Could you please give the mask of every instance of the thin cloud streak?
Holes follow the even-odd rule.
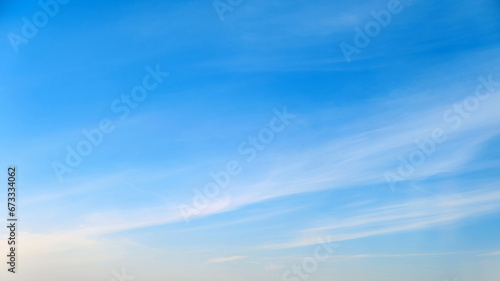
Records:
[[[394,233],[411,230],[418,230],[477,216],[497,212],[500,208],[500,191],[492,189],[483,190],[453,194],[434,198],[427,198],[410,201],[403,204],[390,205],[373,209],[362,210],[365,215],[339,218],[337,223],[327,225],[315,228],[302,230],[304,232],[309,232],[311,237],[315,237],[329,235],[332,242],[336,242],[385,234]],[[282,249],[300,247],[318,244],[316,238],[305,238],[288,243],[274,244],[262,246],[262,248],[273,249]]]
[[[224,257],[211,259],[206,261],[205,263],[209,264],[220,263],[237,260],[243,259],[248,257],[246,256],[233,256],[231,257]]]

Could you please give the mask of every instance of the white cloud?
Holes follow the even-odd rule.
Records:
[[[322,226],[304,230],[307,236],[291,242],[267,245],[262,248],[278,249],[299,247],[318,244],[316,237],[320,236],[329,235],[332,242],[348,240],[372,236],[426,228],[463,219],[500,211],[500,191],[495,189],[484,189],[476,191],[459,193],[431,198],[419,199],[398,204],[362,210],[363,214],[355,216],[349,216],[341,217],[332,222],[324,222]]]
[[[266,271],[267,270],[272,270],[284,268],[284,266],[283,265],[279,265],[272,263],[265,266]]]
[[[210,264],[216,263],[220,263],[237,260],[247,258],[247,256],[233,256],[231,257],[227,257],[215,258],[207,260],[205,263]]]

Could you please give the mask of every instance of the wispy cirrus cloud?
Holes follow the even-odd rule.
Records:
[[[209,264],[218,263],[228,262],[231,261],[243,259],[248,257],[246,256],[233,256],[231,257],[227,257],[215,258],[207,260],[205,263]]]
[[[280,249],[299,247],[318,244],[315,238],[321,235],[329,235],[334,242],[406,231],[423,229],[438,225],[450,223],[464,219],[500,211],[500,191],[494,188],[484,188],[479,190],[452,194],[430,198],[418,199],[397,204],[370,208],[360,209],[361,215],[349,216],[341,216],[314,228],[304,229],[301,235],[306,237],[287,243],[272,244],[263,246],[263,248]]]
[[[385,184],[384,173],[387,169],[397,167],[398,156],[415,147],[415,139],[427,137],[434,128],[448,125],[442,119],[442,114],[453,105],[441,105],[412,114],[404,113],[406,117],[404,121],[386,121],[378,128],[370,124],[371,129],[365,131],[359,127],[360,132],[353,132],[348,136],[334,136],[328,141],[293,153],[287,152],[282,154],[278,152],[262,156],[265,160],[273,159],[272,164],[261,171],[254,171],[250,169],[248,173],[258,175],[259,181],[251,180],[240,181],[229,188],[228,192],[215,199],[194,218],[201,218],[237,210],[247,206],[287,196],[333,189],[353,188],[381,184]],[[459,172],[463,169],[471,169],[467,165],[485,143],[499,134],[500,113],[497,109],[500,105],[500,94],[495,94],[458,129],[450,133],[445,146],[437,148],[440,153],[439,157],[429,157],[424,165],[417,170],[407,181],[420,180],[433,176]],[[175,223],[183,220],[177,209],[168,207],[176,203],[167,201],[163,205],[103,212],[97,211],[83,218],[84,226],[72,231],[89,235],[100,235],[157,225]],[[387,119],[395,112],[382,112],[376,119]],[[375,220],[387,220],[382,215]],[[394,212],[399,218],[402,213]],[[377,229],[376,233],[385,231]],[[187,190],[186,197],[191,193]],[[419,225],[423,222],[414,221]],[[406,216],[412,217],[408,212]]]
[[[498,251],[496,251],[488,253],[483,254],[480,256],[499,256],[500,254],[500,250]]]

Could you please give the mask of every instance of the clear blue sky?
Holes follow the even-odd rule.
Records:
[[[19,273],[13,280],[111,280],[123,268],[137,280],[243,280],[393,281],[450,280],[491,281],[500,279],[500,89],[500,5],[496,0],[437,1],[400,1],[400,13],[392,13],[390,22],[364,47],[355,46],[356,27],[362,30],[374,19],[371,11],[387,10],[389,0],[360,1],[244,0],[220,17],[211,1],[70,1],[50,8],[54,14],[31,36],[23,18],[30,20],[43,9],[36,1],[3,1],[0,5],[0,155],[1,167],[18,166],[20,234]],[[227,170],[228,163],[238,163],[239,172],[202,208],[192,207],[206,185],[214,182],[209,173]],[[339,246],[305,278],[286,273],[313,255],[321,237]],[[73,167],[67,162],[68,153],[89,140],[82,131],[95,132],[104,121],[110,128]],[[146,82],[154,85],[140,101],[127,103],[123,98]],[[269,134],[270,122],[281,126],[265,144],[251,145],[251,138]],[[347,61],[341,47],[342,41],[359,49]],[[0,233],[1,256],[8,234],[3,227]],[[285,111],[295,117],[281,121],[276,114]],[[195,209],[186,221],[185,206]],[[8,274],[0,267],[1,280]],[[386,182],[396,175],[398,182]]]

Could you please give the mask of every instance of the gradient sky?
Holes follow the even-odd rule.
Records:
[[[500,91],[492,92],[464,117],[452,111],[474,94],[482,78],[500,82],[500,3],[494,0],[432,1],[401,1],[402,11],[348,63],[339,47],[342,42],[353,44],[356,26],[362,29],[374,18],[370,12],[385,9],[389,1],[244,0],[221,20],[210,1],[71,1],[63,5],[35,35],[14,50],[8,34],[22,35],[23,17],[30,19],[41,9],[37,1],[3,1],[0,5],[0,121],[0,167],[18,166],[19,212],[19,262],[17,275],[8,274],[6,265],[0,267],[1,280],[110,281],[123,269],[136,280],[281,281],[284,273],[313,255],[320,238],[329,238],[338,248],[310,274],[307,280],[372,281],[438,281],[500,281]],[[224,170],[229,161],[237,161],[242,171],[198,214],[185,221],[178,206],[192,203],[194,192],[212,181],[209,173]],[[95,130],[103,119],[112,120],[114,131],[103,136],[102,142],[59,180],[53,166],[55,162],[64,164],[68,146],[74,148],[85,138],[82,130]],[[143,82],[148,67],[170,73],[124,119],[111,105]],[[295,116],[250,162],[238,147],[267,126],[276,112],[284,109]],[[419,149],[415,141],[429,140],[436,129],[446,136],[413,172],[392,186],[386,182],[387,172],[396,172],[402,160]],[[7,232],[4,226],[0,231],[0,256],[5,256]],[[6,190],[2,191],[0,204],[6,201]]]

